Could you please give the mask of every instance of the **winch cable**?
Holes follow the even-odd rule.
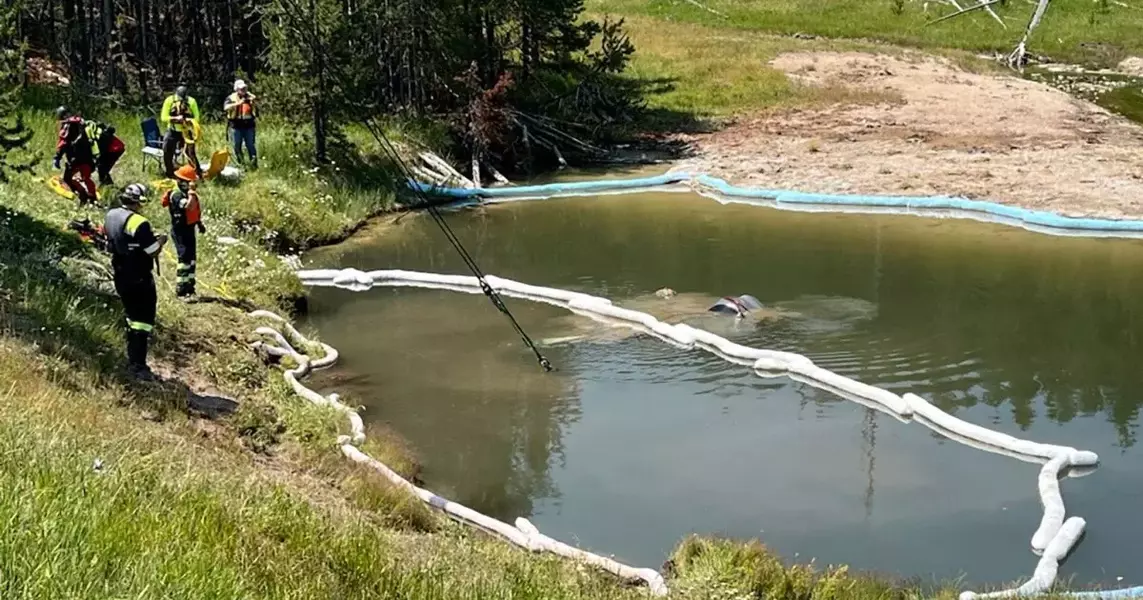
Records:
[[[495,307],[507,317],[522,340],[532,351],[541,367],[547,372],[553,371],[553,365],[540,351],[505,304],[499,293],[488,283],[482,270],[449,226],[437,207],[419,187],[409,186],[421,204],[412,207],[426,209],[477,279],[483,292],[491,301]],[[415,182],[411,169],[406,164],[382,128],[369,119],[365,123],[367,128],[396,166],[405,181],[411,183]]]

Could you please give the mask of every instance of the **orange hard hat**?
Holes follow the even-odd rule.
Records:
[[[193,181],[197,180],[197,174],[195,169],[192,165],[188,164],[178,168],[175,174],[176,178],[186,181]]]

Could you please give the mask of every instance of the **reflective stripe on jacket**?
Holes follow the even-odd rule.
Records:
[[[118,207],[108,212],[104,227],[112,254],[112,264],[117,272],[123,272],[132,277],[141,277],[150,275],[154,261],[152,257],[159,249],[160,245],[147,219],[141,215],[125,208]]]

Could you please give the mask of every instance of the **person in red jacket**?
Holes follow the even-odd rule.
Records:
[[[95,155],[100,186],[113,185],[113,180],[111,176],[111,170],[125,152],[125,146],[121,139],[117,137],[115,127],[109,124],[88,120],[85,123],[85,132],[92,145]]]
[[[66,156],[67,160],[61,181],[72,190],[81,206],[87,203],[95,203],[97,197],[96,186],[91,176],[95,167],[94,155],[92,149],[92,141],[87,137],[84,120],[79,116],[71,115],[67,108],[62,106],[56,110],[60,126],[53,166],[56,170],[61,168],[61,158]]]

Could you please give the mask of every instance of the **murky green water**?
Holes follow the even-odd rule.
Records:
[[[321,383],[367,403],[366,421],[386,422],[410,440],[423,460],[430,489],[501,518],[529,517],[547,534],[645,566],[657,566],[681,536],[691,532],[760,538],[787,556],[921,577],[999,583],[1027,576],[1036,563],[1028,544],[1042,514],[1036,490],[1037,467],[968,448],[784,378],[768,381],[701,351],[683,352],[650,337],[598,335],[557,308],[507,299],[522,324],[537,339],[587,334],[586,340],[545,349],[559,372],[543,375],[504,319],[483,296],[408,289],[378,289],[362,293],[315,288],[309,324],[343,352],[341,367]],[[1141,583],[1137,541],[1143,538],[1143,463],[1136,441],[1143,381],[1143,242],[1055,238],[997,226],[901,217],[810,215],[718,203],[681,193],[515,203],[449,217],[453,227],[486,272],[538,285],[583,290],[686,320],[709,299],[747,293],[787,312],[781,318],[738,327],[706,321],[739,343],[802,352],[826,368],[900,392],[914,391],[961,417],[1014,435],[1096,451],[1104,462],[1098,473],[1062,484],[1069,513],[1088,520],[1087,536],[1060,573],[1080,583]],[[310,256],[312,264],[465,273],[463,264],[428,217],[408,217],[399,226]],[[646,296],[665,285],[678,291],[684,303],[673,307]]]

